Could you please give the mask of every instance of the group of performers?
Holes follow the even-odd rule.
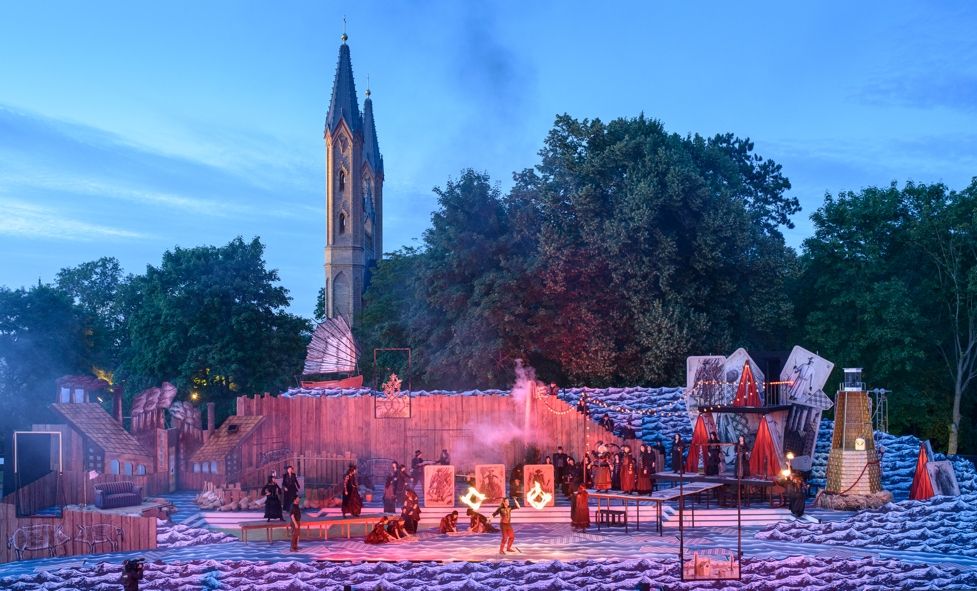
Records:
[[[582,484],[592,484],[594,489],[599,491],[618,490],[627,494],[646,494],[652,492],[654,485],[654,476],[659,470],[659,453],[664,459],[664,446],[659,442],[660,448],[650,445],[641,444],[637,454],[632,453],[630,445],[623,445],[616,453],[612,453],[604,443],[599,441],[596,448],[586,455],[584,463],[590,470],[584,470],[585,474],[589,473],[591,480]]]
[[[492,526],[490,518],[471,508],[467,509],[466,514],[469,519],[469,532],[476,534],[502,532],[499,553],[503,555],[517,550],[514,545],[515,537],[511,519],[512,511],[520,508],[518,500],[505,497],[498,508],[493,512],[492,517],[499,517],[499,528]],[[395,541],[416,533],[420,510],[416,503],[417,497],[412,490],[408,490],[406,501],[410,502],[413,495],[413,506],[409,509],[405,505],[405,510],[399,518],[383,515],[366,537],[365,542],[371,544],[381,544]],[[459,511],[453,510],[442,517],[439,523],[438,531],[442,534],[458,534]],[[589,517],[585,508],[584,513],[589,525]]]
[[[270,475],[266,484],[262,489],[262,493],[265,499],[265,505],[264,516],[269,523],[273,518],[284,522],[283,509],[291,511],[293,506],[298,499],[300,484],[293,466],[288,465],[282,479],[282,486],[278,485],[274,474]]]

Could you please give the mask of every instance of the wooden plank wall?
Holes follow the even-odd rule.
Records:
[[[65,534],[74,539],[78,532],[78,526],[107,523],[123,529],[124,537],[121,546],[121,551],[138,551],[155,549],[157,541],[156,518],[113,514],[91,511],[81,511],[67,510],[61,518],[38,517],[26,518],[17,518],[15,507],[9,504],[0,504],[0,535],[5,542],[18,528],[33,525],[47,524],[56,526],[61,525]],[[90,547],[86,544],[70,541],[63,547],[69,556],[87,554]],[[0,563],[10,562],[16,560],[16,553],[5,544],[0,544]],[[24,559],[47,558],[47,552],[25,552]],[[101,544],[96,547],[96,552],[110,552],[108,544]],[[59,549],[59,556],[63,555],[63,550]]]
[[[362,459],[384,458],[409,463],[415,449],[421,449],[426,460],[436,460],[442,449],[447,448],[460,472],[471,470],[476,462],[501,461],[510,466],[523,460],[526,445],[521,441],[513,442],[507,434],[523,426],[524,408],[516,409],[513,398],[506,396],[448,396],[418,396],[412,400],[412,417],[407,419],[374,419],[373,397],[238,397],[237,415],[260,415],[266,418],[246,445],[254,448],[245,452],[246,457],[254,457],[267,446],[285,443],[295,455],[349,454]],[[591,449],[599,439],[607,443],[623,443],[614,436],[564,402],[554,397],[532,401],[529,416],[529,431],[542,455],[552,454],[559,444],[575,458],[580,458],[584,449]]]

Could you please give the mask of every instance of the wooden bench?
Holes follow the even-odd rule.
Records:
[[[88,544],[90,553],[95,553],[95,545],[107,543],[111,551],[118,551],[124,538],[124,534],[123,530],[106,523],[107,524],[81,525],[77,526],[79,530],[74,539],[75,542]]]
[[[597,522],[602,525],[617,526],[627,526],[627,512],[624,510],[601,509],[597,511]]]
[[[356,525],[364,525],[364,535],[382,518],[383,514],[343,518],[305,519],[301,520],[301,530],[319,529],[319,539],[327,540],[329,527],[338,526],[341,531],[345,527],[347,540],[351,538],[351,526]],[[240,523],[243,542],[248,542],[249,532],[263,529],[266,533],[266,541],[272,542],[275,530],[280,529],[288,531],[290,527],[290,522],[282,522],[253,521]]]
[[[64,547],[72,539],[64,533],[62,525],[41,524],[17,528],[7,541],[7,548],[14,551],[18,560],[22,560],[24,552],[39,551],[47,551],[50,557],[54,557],[58,547]]]

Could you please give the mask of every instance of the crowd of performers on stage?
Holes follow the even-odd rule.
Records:
[[[554,465],[555,488],[571,501],[571,526],[578,531],[584,531],[590,526],[589,489],[599,492],[618,491],[625,494],[651,494],[655,488],[658,472],[685,473],[688,444],[676,433],[668,450],[660,439],[653,444],[639,444],[636,451],[629,445],[606,444],[600,441],[578,461],[559,446],[553,454],[545,456],[542,463]],[[367,543],[382,544],[407,538],[417,532],[421,514],[420,500],[414,489],[423,482],[423,469],[426,464],[451,465],[450,453],[445,448],[436,462],[426,462],[420,449],[415,452],[409,469],[405,464],[393,462],[385,479],[382,498],[384,514],[365,538]],[[502,498],[501,503],[489,517],[471,508],[467,508],[468,532],[477,534],[502,532],[500,553],[512,552],[514,539],[511,516],[513,510],[520,508],[517,498],[523,489],[523,465],[512,468],[509,486],[512,496]],[[299,502],[300,484],[292,466],[288,466],[279,487],[272,475],[263,490],[266,500],[264,518],[286,521],[283,513],[288,512],[293,531],[293,548],[297,542],[297,532],[301,517]],[[732,475],[727,471],[722,455],[723,445],[713,431],[701,452],[705,476],[721,475],[744,479],[750,478],[750,451],[742,435],[733,445],[735,458]],[[341,512],[343,516],[359,517],[363,508],[356,465],[350,464],[343,478]],[[804,480],[793,476],[782,483],[788,490],[788,502],[795,515],[803,514]],[[443,535],[459,533],[459,512],[454,510],[441,517],[438,529]],[[538,458],[529,458],[532,464],[539,463]],[[498,516],[498,528],[491,523]],[[314,516],[326,515],[324,509]]]

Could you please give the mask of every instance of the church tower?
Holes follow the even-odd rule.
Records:
[[[382,256],[382,205],[383,161],[379,149],[373,114],[371,91],[367,89],[362,116],[359,108],[346,33],[342,37],[337,68],[324,130],[326,179],[326,243],[325,247],[326,315],[331,318],[341,315],[352,326],[357,325],[362,309],[362,296],[369,282],[370,270]]]

